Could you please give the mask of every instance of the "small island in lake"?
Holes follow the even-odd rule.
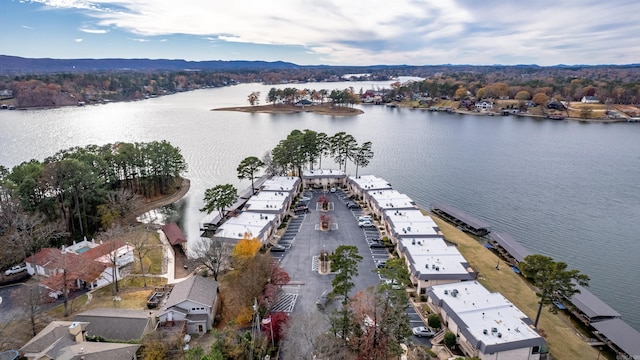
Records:
[[[346,106],[337,106],[330,103],[324,103],[322,104],[318,104],[301,106],[290,104],[276,104],[249,106],[243,106],[220,108],[212,109],[212,111],[233,111],[259,113],[266,113],[281,114],[305,112],[309,112],[326,115],[337,116],[347,116],[358,115],[364,113],[362,110]]]

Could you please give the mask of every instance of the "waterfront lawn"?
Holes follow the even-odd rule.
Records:
[[[486,248],[475,239],[434,215],[431,215],[445,236],[447,240],[457,244],[460,252],[479,273],[478,281],[491,291],[500,293],[508,299],[534,321],[538,307],[538,299],[530,285],[524,278],[514,272],[495,254]],[[543,308],[538,328],[548,342],[550,353],[554,359],[573,359],[598,358],[598,353],[582,339],[568,317],[562,313],[554,314]],[[500,262],[500,270],[496,270],[496,265]]]
[[[159,275],[163,274],[162,268],[163,260],[163,245],[159,238],[158,232],[145,230],[144,226],[138,226],[131,231],[122,236],[123,240],[135,247],[135,244],[143,237],[147,237],[145,244],[146,247],[150,248],[147,254],[143,258],[145,274]],[[138,257],[136,251],[134,251],[134,261],[130,268],[130,272],[133,274],[142,274]]]

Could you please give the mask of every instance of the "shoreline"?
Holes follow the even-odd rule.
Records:
[[[356,108],[344,106],[333,106],[329,103],[323,103],[325,104],[320,104],[305,106],[298,106],[286,104],[271,105],[240,106],[210,109],[213,111],[232,111],[250,113],[288,114],[307,112],[323,115],[338,116],[350,116],[364,114],[364,111]]]
[[[294,105],[272,105],[240,106],[210,109],[213,111],[232,111],[248,113],[287,114],[292,114],[305,112],[309,112],[323,115],[340,116],[352,116],[366,113],[362,110],[348,107],[334,107],[328,106],[327,103],[324,104],[298,107]],[[539,115],[528,113],[522,113],[520,114],[509,114],[508,116],[557,121],[572,121],[586,123],[602,123],[606,124],[613,123],[623,123],[632,122],[623,118],[615,119],[602,118],[594,119],[588,119],[569,117],[565,117],[562,119],[551,119],[543,115]],[[506,116],[499,113],[493,112],[479,112],[457,109],[453,109],[452,114],[458,114],[476,116]],[[432,111],[427,107],[415,107],[399,104],[394,107],[423,111]],[[365,106],[385,106],[387,105],[359,104]]]

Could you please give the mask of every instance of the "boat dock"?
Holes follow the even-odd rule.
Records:
[[[490,225],[482,220],[477,219],[458,209],[450,205],[441,203],[434,203],[431,207],[432,212],[445,220],[457,226],[461,230],[477,236],[483,237],[490,233]]]

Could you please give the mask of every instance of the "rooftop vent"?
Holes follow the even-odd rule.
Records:
[[[488,334],[488,330],[487,329],[483,329],[483,334],[487,335]]]
[[[498,331],[497,328],[493,327],[491,329],[492,333],[496,333]]]
[[[500,338],[502,337],[502,334],[501,333],[497,333],[497,337]]]

